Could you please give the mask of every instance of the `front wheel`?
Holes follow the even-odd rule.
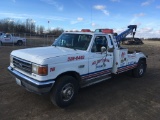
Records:
[[[18,40],[17,43],[18,46],[22,46],[23,44],[24,43],[20,40]]]
[[[78,85],[78,81],[77,83],[76,79],[71,76],[66,76],[68,75],[64,76],[63,76],[58,79],[57,80],[57,81],[54,87],[51,91],[50,96],[50,98],[53,104],[59,107],[64,108],[68,106],[73,103],[74,100],[76,95],[77,95],[79,86]]]
[[[138,63],[137,67],[134,69],[133,70],[133,76],[137,78],[142,77],[146,71],[146,62],[144,60],[140,60]]]

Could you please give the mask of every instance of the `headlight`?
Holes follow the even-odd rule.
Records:
[[[39,74],[37,75],[42,75],[43,76],[48,74],[48,66],[46,65],[42,65],[32,64],[32,73]]]
[[[14,56],[10,55],[10,63],[13,63],[13,57]]]

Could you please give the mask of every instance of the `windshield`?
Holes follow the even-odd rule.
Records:
[[[70,48],[74,49],[83,50],[87,50],[88,47],[92,37],[92,35],[86,34],[78,34],[68,33],[64,33],[60,35],[55,41],[52,46],[57,46]]]

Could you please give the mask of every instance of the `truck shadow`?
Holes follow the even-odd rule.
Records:
[[[88,109],[98,109],[107,108],[109,109],[113,107],[114,106],[119,106],[120,104],[124,104],[124,102],[127,102],[129,104],[130,102],[134,102],[135,100],[140,99],[144,96],[143,93],[147,92],[147,88],[150,88],[151,83],[154,84],[150,80],[154,76],[150,77],[152,76],[146,74],[144,77],[140,78],[134,78],[129,75],[121,74],[119,75],[117,75],[113,78],[91,86],[81,89],[80,90],[78,95],[74,104],[67,108],[69,108],[70,109],[66,109],[70,111],[77,109],[76,108],[81,111]]]

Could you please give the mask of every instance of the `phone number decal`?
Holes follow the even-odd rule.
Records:
[[[84,58],[84,56],[77,56],[75,57],[68,57],[68,61],[72,61],[85,59]]]

